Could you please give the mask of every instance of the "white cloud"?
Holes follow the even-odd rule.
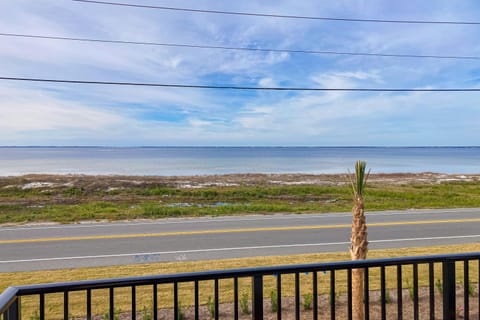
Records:
[[[191,127],[207,127],[212,125],[213,123],[211,121],[207,121],[199,119],[189,119],[189,121],[188,121]]]
[[[0,88],[0,98],[2,102],[0,109],[0,127],[4,134],[17,131],[29,131],[34,132],[35,130],[80,129],[87,130],[102,131],[110,127],[119,125],[125,121],[122,117],[112,112],[104,111],[72,102],[55,99],[45,93],[34,90],[7,87]]]
[[[258,85],[261,87],[273,87],[277,86],[277,83],[270,77],[263,77],[265,78],[261,78],[258,82]]]
[[[330,72],[323,74],[316,74],[311,77],[314,82],[326,87],[327,88],[354,86],[361,83],[366,83],[362,80],[370,80],[369,83],[378,83],[383,82],[379,74],[378,70],[368,72],[362,71],[340,72]]]

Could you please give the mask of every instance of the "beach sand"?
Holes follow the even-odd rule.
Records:
[[[346,174],[238,174],[191,176],[120,176],[114,175],[110,176],[72,175],[36,175],[30,175],[7,177],[0,177],[0,188],[14,187],[24,189],[67,187],[76,187],[88,190],[92,189],[113,190],[120,188],[139,186],[157,185],[181,188],[190,188],[267,185],[340,185],[350,183]],[[480,174],[446,174],[425,172],[419,173],[370,174],[369,183],[394,184],[407,184],[411,183],[428,184],[436,184],[444,182],[465,182],[480,181]]]

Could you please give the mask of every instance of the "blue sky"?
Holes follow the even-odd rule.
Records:
[[[157,145],[206,146],[364,146],[480,145],[480,93],[420,93],[285,92],[243,91],[27,83],[0,81],[0,145],[98,145],[121,146]],[[480,88],[480,60],[447,60],[300,54],[273,52],[256,52],[88,43],[4,37],[0,36],[0,76],[112,81],[220,85],[323,87],[445,88],[449,87]],[[455,55],[480,56],[480,26],[382,24],[316,21],[203,14],[98,5],[62,0],[13,0],[0,2],[0,32],[135,41],[269,48],[434,55]],[[254,1],[182,0],[118,0],[132,3],[218,10],[316,16],[417,20],[453,20],[478,21],[480,3],[474,0],[400,1],[282,0]]]

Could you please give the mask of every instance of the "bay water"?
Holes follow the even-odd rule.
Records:
[[[480,174],[480,147],[0,147],[0,176],[11,176],[29,174],[77,174],[100,175],[156,175],[169,176],[244,173],[306,173],[310,174],[331,173],[345,173],[352,170],[356,160],[367,160],[367,167],[372,169],[372,173],[407,173],[432,172],[454,174]]]

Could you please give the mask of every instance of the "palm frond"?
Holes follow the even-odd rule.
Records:
[[[353,180],[352,175],[349,169],[347,169],[348,174],[345,176],[347,177],[349,181],[347,181],[347,183],[350,182],[350,184],[352,188],[352,192],[355,196],[356,191],[355,184]]]
[[[349,173],[349,175],[352,186],[352,187],[354,194],[362,195],[366,185],[368,178],[370,174],[370,169],[365,175],[366,167],[366,162],[364,161],[359,160],[356,162],[355,169],[355,182],[353,179]]]

